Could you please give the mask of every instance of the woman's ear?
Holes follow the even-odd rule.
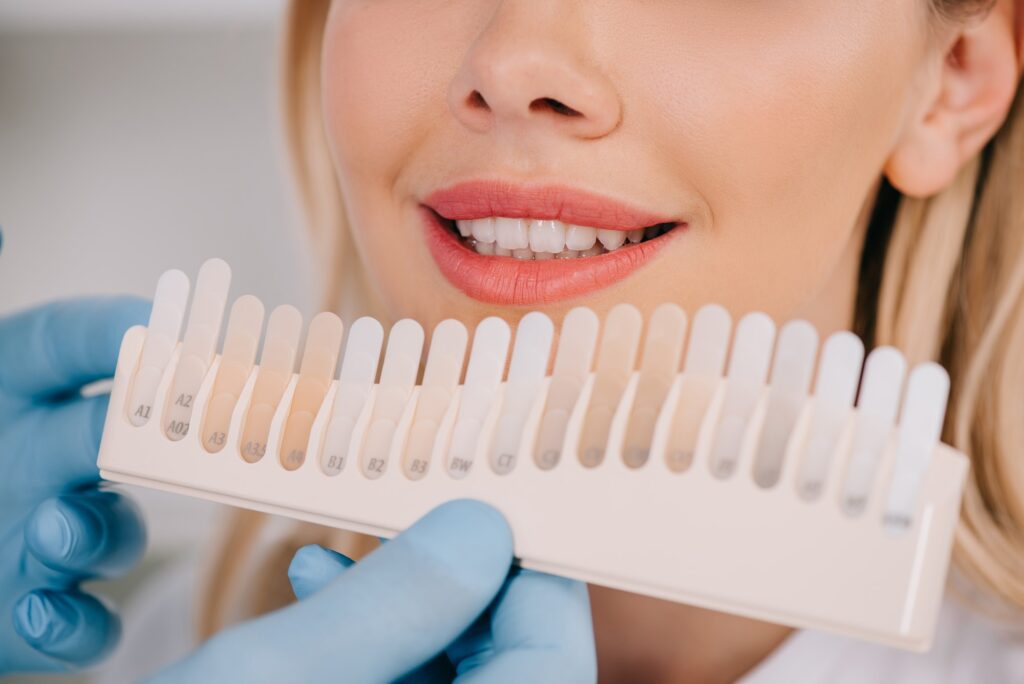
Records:
[[[932,76],[926,99],[899,138],[884,170],[891,184],[907,196],[926,197],[939,193],[951,184],[964,164],[981,150],[1001,127],[1013,102],[1021,77],[1024,18],[1024,0],[999,0],[988,14],[958,27],[950,39],[937,72]]]

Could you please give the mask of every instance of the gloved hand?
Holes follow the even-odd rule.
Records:
[[[121,337],[129,326],[146,321],[149,303],[135,298],[99,298],[55,303],[0,319],[0,673],[67,669],[100,659],[115,643],[120,632],[119,620],[96,598],[78,589],[83,579],[116,575],[128,569],[141,556],[145,542],[144,527],[137,508],[121,494],[98,490],[97,450],[107,405],[106,395],[83,398],[79,391],[84,384],[113,376]]]
[[[314,545],[302,548],[294,557],[288,574],[300,602],[216,634],[189,657],[152,678],[148,684],[219,682],[375,683],[399,680],[407,682],[567,683],[595,681],[596,665],[588,597],[585,584],[526,570],[511,569],[511,534],[502,516],[494,509],[477,501],[461,500],[439,506],[401,534],[354,565],[343,556]]]

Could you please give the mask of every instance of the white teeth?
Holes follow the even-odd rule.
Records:
[[[590,227],[575,225],[570,224],[566,230],[565,239],[565,247],[570,250],[579,251],[587,250],[594,246],[597,236],[597,230]]]
[[[529,242],[528,219],[497,217],[493,219],[497,245],[505,249],[516,250],[529,248]]]
[[[494,218],[489,217],[487,218],[476,219],[469,221],[473,237],[480,242],[491,243],[495,242],[495,231]]]
[[[557,258],[564,259],[599,255],[620,248],[627,242],[635,244],[656,236],[660,230],[658,226],[627,231],[600,229],[552,220],[499,217],[489,217],[470,220],[456,220],[455,225],[459,234],[465,239],[466,245],[481,254],[516,258],[524,260]]]
[[[597,231],[597,237],[605,249],[610,251],[618,248],[622,246],[626,239],[626,234],[624,231],[612,230],[606,230],[602,229]]]
[[[546,253],[555,254],[561,252],[565,246],[565,227],[562,222],[550,220],[535,220],[531,222],[529,231],[530,249],[536,253]]]

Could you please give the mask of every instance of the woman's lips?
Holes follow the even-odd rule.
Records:
[[[463,182],[431,192],[422,202],[446,219],[454,220],[493,217],[526,218],[558,221],[601,229],[629,231],[665,223],[683,223],[683,218],[660,215],[598,194],[561,185],[524,185],[492,180],[476,180]]]
[[[428,247],[444,276],[457,288],[472,298],[488,303],[502,305],[536,306],[585,295],[620,281],[647,263],[664,247],[681,225],[666,235],[647,241],[622,247],[602,255],[562,260],[529,261],[506,257],[481,255],[468,248],[445,222],[445,218],[477,218],[496,215],[509,217],[509,213],[494,213],[488,205],[486,210],[478,203],[458,205],[463,216],[443,216],[429,206],[419,206]],[[595,225],[596,215],[581,219],[579,213],[565,212],[563,207],[548,205],[541,210],[535,207],[517,216],[568,221],[578,220],[580,224],[614,229],[606,216],[603,225]],[[652,224],[633,221],[615,226],[621,230],[634,229]],[[445,211],[453,211],[453,204],[448,204]],[[474,206],[477,212],[471,215]]]

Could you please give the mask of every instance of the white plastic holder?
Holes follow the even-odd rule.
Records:
[[[168,440],[160,428],[178,350],[163,374],[153,409],[155,419],[138,428],[129,423],[127,401],[146,331],[140,326],[127,331],[121,347],[97,464],[107,480],[144,486],[363,533],[391,538],[441,502],[462,498],[480,499],[501,510],[513,530],[515,555],[521,566],[601,585],[800,628],[817,628],[921,652],[931,645],[941,603],[968,462],[963,454],[940,443],[924,478],[911,525],[897,535],[884,529],[882,516],[894,449],[891,439],[867,507],[857,518],[843,512],[839,500],[851,430],[846,429],[822,496],[809,503],[797,495],[795,455],[806,434],[810,411],[804,410],[790,440],[779,483],[767,490],[753,482],[753,451],[764,412],[763,395],[748,426],[735,473],[721,480],[709,471],[710,427],[715,425],[724,389],[723,381],[705,418],[691,467],[676,473],[665,464],[664,449],[679,392],[677,380],[661,411],[648,464],[635,470],[622,463],[620,449],[636,383],[635,372],[612,422],[606,458],[598,468],[584,468],[574,453],[593,379],[588,380],[570,420],[560,463],[544,471],[533,462],[532,448],[547,389],[547,378],[527,420],[514,470],[501,476],[491,469],[488,450],[501,402],[497,396],[483,427],[472,468],[458,480],[448,474],[444,459],[459,400],[459,388],[439,429],[429,470],[419,480],[410,479],[400,467],[419,388],[415,388],[398,425],[386,471],[374,480],[363,475],[358,458],[350,458],[339,475],[323,473],[318,455],[338,382],[334,381],[313,425],[306,462],[294,471],[285,470],[276,454],[295,384],[294,376],[273,419],[266,456],[249,464],[238,453],[241,425],[254,384],[255,369],[238,400],[223,451],[212,455],[201,445],[198,428],[179,441]],[[196,398],[193,425],[201,424],[219,361],[217,356]],[[375,387],[354,430],[351,454],[356,455],[372,411]]]

